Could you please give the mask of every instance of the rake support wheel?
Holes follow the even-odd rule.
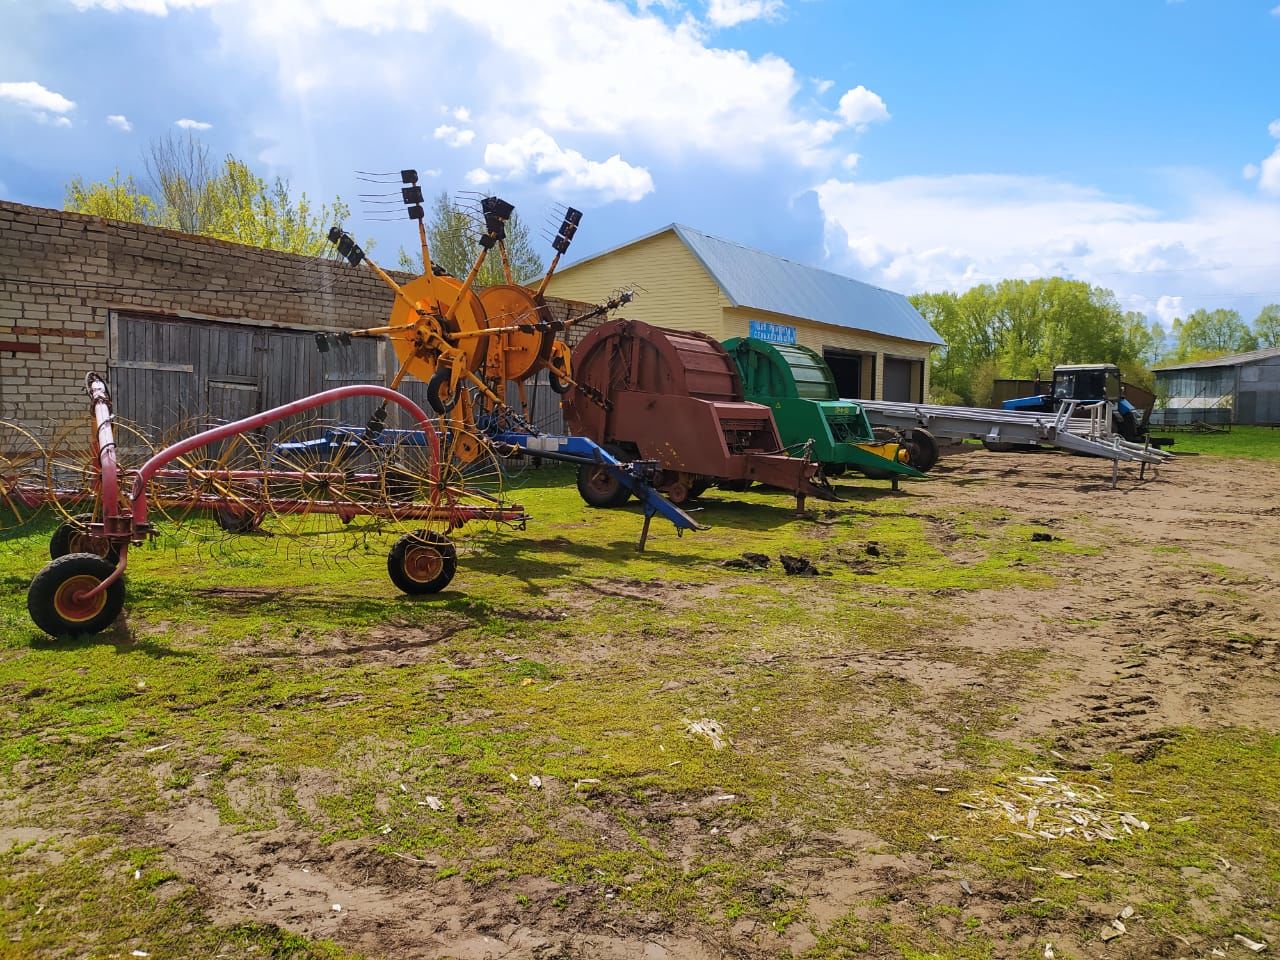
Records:
[[[421,531],[401,537],[389,552],[387,564],[390,578],[401,591],[411,595],[434,594],[445,588],[456,574],[457,564],[456,548],[446,537],[433,531]]]
[[[577,482],[578,491],[584,502],[593,507],[606,509],[620,507],[626,504],[631,495],[630,490],[611,472],[604,465],[584,464],[579,467]]]
[[[124,580],[117,580],[106,590],[91,598],[82,595],[104,581],[114,570],[115,565],[92,553],[71,553],[52,561],[35,576],[28,590],[28,610],[32,619],[41,630],[53,636],[73,636],[98,633],[115,621],[123,608],[125,593]]]
[[[49,550],[51,559],[55,560],[70,554],[85,553],[100,556],[114,567],[118,559],[118,547],[106,539],[92,536],[87,528],[92,521],[91,515],[78,515],[71,520],[61,523],[50,537]]]

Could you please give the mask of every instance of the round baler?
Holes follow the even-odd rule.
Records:
[[[802,506],[805,496],[834,499],[829,490],[815,483],[820,466],[810,458],[786,456],[770,408],[744,401],[737,367],[720,344],[704,334],[660,328],[635,320],[615,320],[593,329],[575,349],[571,360],[575,386],[566,394],[563,405],[567,426],[623,457],[656,461],[662,472],[655,485],[677,504],[688,501],[714,483],[729,489],[744,489],[754,481],[793,492]],[[578,486],[586,502],[599,506],[620,505],[627,497],[610,487],[606,476],[584,466]]]
[[[855,400],[841,399],[830,369],[819,353],[801,345],[778,344],[755,338],[733,338],[722,344],[738,369],[746,399],[771,407],[784,445],[790,446],[813,440],[812,458],[819,461],[828,477],[853,469],[877,480],[920,476],[937,462],[937,445],[925,430],[913,430],[901,435],[880,435],[872,428],[861,406]]]

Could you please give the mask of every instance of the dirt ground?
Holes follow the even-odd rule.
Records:
[[[553,829],[625,846],[629,829],[678,869],[723,862],[746,878],[737,884],[753,904],[740,916],[724,904],[687,911],[683,923],[661,908],[613,909],[639,873],[609,883],[526,874],[494,883],[474,883],[461,862],[380,850],[375,838],[344,839],[299,826],[331,785],[306,773],[286,786],[302,818],[255,831],[228,824],[210,798],[200,794],[146,811],[125,834],[130,843],[156,845],[173,873],[197,892],[201,909],[212,924],[266,923],[372,957],[466,958],[569,957],[639,960],[796,956],[1109,957],[1251,955],[1230,937],[1236,917],[1250,916],[1250,934],[1280,948],[1276,911],[1247,868],[1182,854],[1171,840],[1145,889],[1141,861],[1072,852],[1069,870],[1053,851],[1043,861],[1062,878],[1092,866],[1133,884],[1138,911],[1114,940],[1097,936],[1127,903],[1098,897],[1107,884],[1053,894],[1040,885],[1033,862],[997,865],[982,859],[996,829],[981,838],[949,792],[978,794],[1002,758],[1036,756],[1059,776],[1103,777],[1120,804],[1145,802],[1142,769],[1189,730],[1211,735],[1253,730],[1275,737],[1280,719],[1280,472],[1274,464],[1186,456],[1142,482],[1128,469],[1112,491],[1107,466],[1063,455],[999,454],[965,448],[943,458],[931,482],[912,486],[901,512],[924,521],[930,543],[961,567],[975,557],[956,516],[999,508],[1007,519],[1093,549],[1054,554],[1051,583],[970,590],[883,588],[883,602],[944,611],[865,645],[774,641],[746,650],[721,670],[727,688],[738,670],[802,664],[868,696],[831,703],[821,729],[852,729],[874,715],[877,735],[859,740],[817,737],[796,748],[797,775],[856,798],[861,814],[768,821],[728,813],[733,797],[674,791],[611,801],[609,811],[578,799],[589,786],[548,778],[539,788]],[[337,657],[345,667],[404,668],[421,659],[445,659],[466,618],[454,618],[429,637],[387,629],[321,638],[288,664]],[[675,637],[682,611],[720,600],[716,585],[679,590],[619,577],[593,579],[591,596],[639,616],[671,615]],[[617,655],[605,642],[549,652],[572,677],[606,676]],[[735,748],[788,751],[786,727],[740,733]],[[1161,924],[1158,905],[1178,883],[1191,884],[1170,911],[1198,913],[1187,926]],[[233,778],[225,784],[232,806],[280,786]],[[792,595],[820,603],[824,580],[786,580]],[[988,769],[975,778],[968,732],[983,740]],[[813,555],[821,567],[833,550],[820,528],[813,535]],[[654,648],[633,653],[659,661],[674,640],[655,634]],[[1175,804],[1152,831],[1168,830],[1184,807]],[[1276,798],[1267,809],[1244,809],[1246,818],[1280,814]],[[674,675],[658,693],[679,697],[682,679]],[[471,851],[470,863],[505,854],[496,848]],[[174,772],[161,763],[148,769],[158,783]],[[1127,779],[1108,780],[1108,769],[1128,763]],[[253,652],[270,662],[271,639]]]

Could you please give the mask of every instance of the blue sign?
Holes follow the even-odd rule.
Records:
[[[775,343],[793,345],[797,343],[797,329],[793,326],[779,323],[750,320],[749,325],[749,336],[755,338]]]

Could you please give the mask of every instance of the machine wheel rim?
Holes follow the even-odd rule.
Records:
[[[419,583],[429,583],[441,574],[444,568],[444,556],[436,547],[428,545],[415,545],[406,550],[403,563],[405,574],[412,580]]]
[[[103,591],[92,597],[87,599],[82,596],[100,584],[101,580],[93,575],[81,574],[69,578],[60,585],[55,592],[53,602],[56,611],[66,622],[79,623],[90,621],[104,610],[108,600],[107,591]]]
[[[616,479],[605,469],[597,466],[588,473],[587,482],[592,491],[602,496],[606,496],[612,493],[617,485]]]

